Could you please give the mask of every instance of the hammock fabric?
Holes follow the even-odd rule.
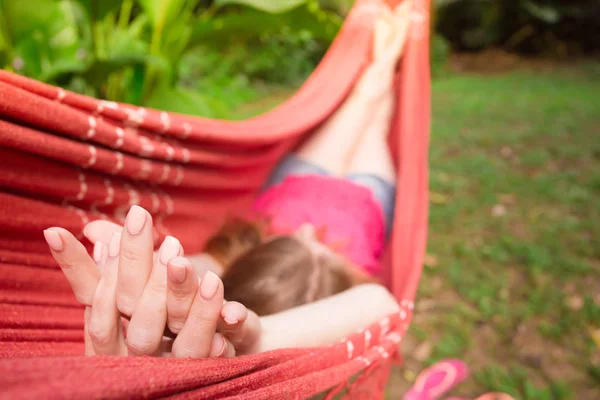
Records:
[[[81,237],[82,227],[90,220],[104,218],[122,223],[128,207],[138,203],[153,213],[157,242],[169,233],[179,238],[187,253],[195,253],[229,212],[247,207],[279,159],[338,108],[369,61],[373,23],[382,1],[358,0],[336,40],[314,73],[294,96],[273,111],[239,123],[185,116],[93,99],[0,70],[0,394],[1,398],[140,398],[168,396],[175,398],[242,398],[246,399],[305,398],[327,391],[329,397],[341,392],[352,398],[374,398],[382,396],[391,365],[409,321],[424,254],[427,220],[427,155],[430,113],[428,16],[429,0],[415,0],[408,43],[397,73],[397,107],[389,141],[398,167],[397,208],[388,260],[390,287],[402,306],[400,311],[330,347],[307,349],[287,349],[231,359],[189,359],[83,357],[83,313],[62,274],[50,256],[41,231],[51,225],[63,226]],[[400,0],[388,0],[388,5],[395,6]]]

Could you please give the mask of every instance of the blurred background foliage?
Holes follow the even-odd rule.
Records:
[[[96,97],[203,116],[227,118],[231,109],[242,103],[252,100],[267,88],[278,86],[298,86],[314,68],[335,36],[352,4],[352,0],[6,0],[0,0],[0,65],[5,69]],[[501,46],[511,51],[564,57],[597,49],[600,42],[600,35],[593,22],[600,16],[600,2],[592,0],[436,0],[434,15],[437,33],[432,42],[433,73],[441,73],[451,50],[472,51]]]

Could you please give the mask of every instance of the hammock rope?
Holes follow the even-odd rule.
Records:
[[[428,20],[429,0],[413,0],[413,16],[409,39],[396,75],[397,104],[390,132],[390,145],[398,171],[396,214],[391,241],[385,260],[389,287],[400,303],[401,311],[352,335],[334,346],[310,349],[285,349],[227,360],[219,359],[188,360],[155,358],[83,357],[83,311],[48,251],[41,231],[52,225],[63,226],[81,238],[84,224],[99,217],[122,224],[128,208],[136,203],[151,211],[156,227],[156,244],[169,234],[178,237],[188,253],[198,252],[229,211],[247,208],[273,168],[283,156],[339,107],[370,60],[372,30],[378,7],[398,5],[403,0],[357,0],[335,42],[312,75],[293,97],[272,111],[245,121],[222,121],[187,116],[94,99],[0,70],[0,331],[0,398],[100,398],[145,397],[258,399],[305,398],[330,390],[330,397],[339,392],[351,398],[370,398],[382,396],[391,361],[398,358],[398,346],[409,324],[424,255],[427,224],[427,156],[430,116],[430,97]]]

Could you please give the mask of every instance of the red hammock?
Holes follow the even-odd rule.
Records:
[[[427,155],[430,115],[430,97],[428,20],[429,0],[415,0],[410,35],[397,76],[398,103],[389,141],[398,167],[396,215],[390,249],[390,286],[403,310],[329,348],[288,349],[232,359],[183,359],[83,357],[83,312],[43,241],[42,229],[58,224],[80,235],[85,222],[102,217],[122,223],[131,204],[140,204],[153,213],[159,241],[167,234],[177,236],[188,253],[197,252],[229,211],[246,207],[280,158],[338,108],[369,61],[373,23],[379,1],[358,0],[339,35],[314,73],[294,96],[272,112],[241,122],[219,121],[167,113],[93,99],[0,70],[0,361],[1,398],[97,398],[146,397],[271,399],[276,398],[304,398],[327,391],[329,396],[342,392],[353,398],[374,398],[382,396],[390,365],[409,322],[425,249],[427,218]],[[392,6],[401,0],[386,0]]]

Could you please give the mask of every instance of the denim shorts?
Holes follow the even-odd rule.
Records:
[[[386,232],[389,235],[393,222],[395,206],[396,188],[395,184],[389,182],[375,175],[366,173],[358,173],[344,176],[343,178],[356,184],[368,188],[381,206],[383,211],[385,221]],[[290,155],[283,160],[275,169],[264,187],[275,185],[281,183],[287,176],[318,175],[330,176],[329,172],[322,168],[307,161],[301,159],[294,155]]]

